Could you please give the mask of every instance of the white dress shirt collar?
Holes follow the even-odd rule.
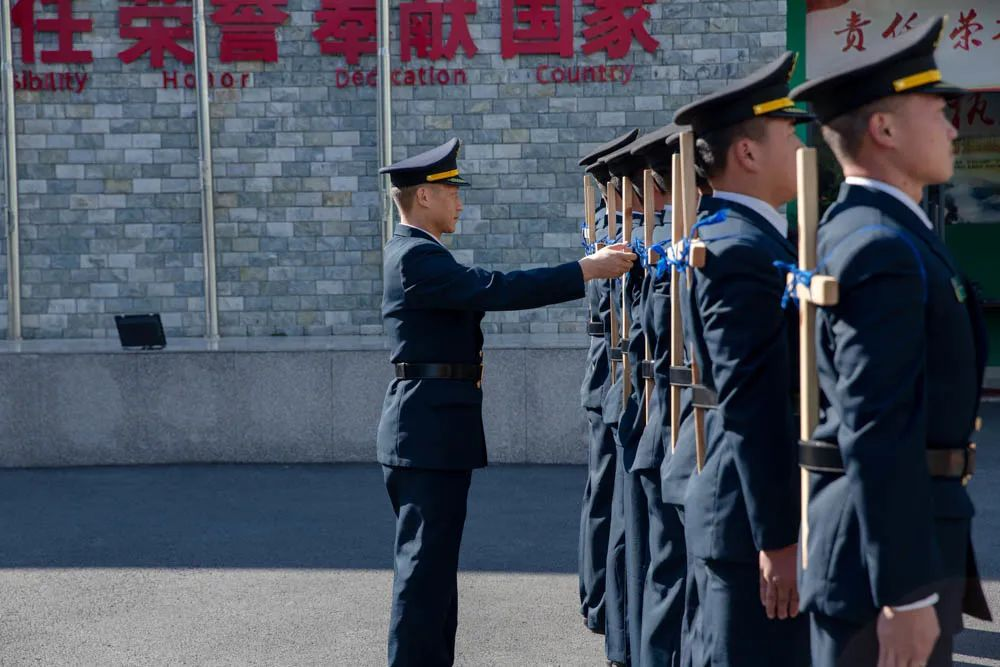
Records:
[[[716,190],[711,197],[730,201],[747,206],[766,219],[778,232],[782,237],[787,239],[788,229],[788,224],[787,219],[772,206],[766,202],[758,198],[743,194]]]
[[[933,225],[923,209],[905,193],[899,189],[885,182],[865,177],[854,176],[850,176],[844,179],[846,184],[873,188],[881,191],[897,199],[906,205],[925,225],[928,229],[933,230]]]
[[[428,236],[433,240],[444,248],[448,249],[440,240],[436,238],[429,232],[421,228],[410,225],[404,222],[400,222],[399,225],[403,227],[407,227],[412,229],[416,229],[422,232]]]

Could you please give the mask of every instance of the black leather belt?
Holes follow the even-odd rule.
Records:
[[[669,376],[670,384],[679,386],[688,387],[692,385],[692,376],[690,368],[682,366],[670,366],[669,371]]]
[[[587,334],[591,336],[603,336],[605,332],[604,326],[603,322],[592,322],[587,323]]]
[[[642,360],[640,363],[640,377],[646,380],[653,379],[655,378],[654,365],[654,361]]]
[[[692,405],[698,408],[713,409],[718,407],[718,399],[715,391],[701,384],[693,384],[691,368],[682,366],[671,366],[669,370],[669,381],[672,386],[676,386],[690,388],[692,392]]]
[[[417,363],[395,363],[395,378],[404,380],[419,379],[437,379],[460,380],[480,382],[482,377],[483,369],[482,364]]]
[[[697,408],[713,409],[718,407],[717,395],[714,391],[703,385],[691,385],[692,395],[692,405]]]
[[[961,479],[966,483],[975,472],[976,449],[974,443],[963,447],[935,448],[926,450],[928,469],[933,478]],[[839,447],[835,444],[819,441],[799,441],[799,464],[804,468],[813,472],[840,474],[845,472]]]

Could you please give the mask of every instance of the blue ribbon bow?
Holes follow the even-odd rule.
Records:
[[[587,239],[587,226],[585,222],[581,226],[582,240],[580,245],[584,248],[586,256],[596,253],[596,246],[599,244],[609,244],[609,240],[607,236],[597,239],[594,244],[589,243]]]
[[[647,254],[643,239],[636,238],[635,237],[630,245],[631,250],[637,255],[640,266],[645,270],[647,266]]]
[[[782,296],[781,305],[782,309],[786,309],[789,302],[792,302],[798,309],[799,303],[797,292],[797,286],[802,285],[808,288],[814,275],[816,275],[815,271],[811,271],[799,268],[795,263],[791,263],[779,261],[774,261],[773,264],[780,272],[792,276],[792,280],[788,281]]]
[[[669,267],[675,267],[678,272],[685,271],[689,268],[689,259],[691,243],[696,238],[696,234],[701,228],[721,223],[728,218],[729,209],[721,209],[710,215],[703,215],[692,228],[690,234],[679,242],[679,249],[677,253],[671,252],[671,245],[667,242],[655,244],[652,248],[660,257],[656,265],[656,279],[661,279]]]

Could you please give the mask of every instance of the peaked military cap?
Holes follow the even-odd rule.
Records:
[[[645,166],[645,160],[638,156],[632,154],[632,149],[636,142],[634,141],[601,158],[601,161],[606,167],[612,176],[619,177],[624,177],[631,176],[637,171],[642,170]]]
[[[380,169],[379,174],[386,173],[390,175],[392,185],[400,188],[429,183],[440,183],[461,186],[470,184],[460,177],[457,165],[457,156],[461,143],[459,139],[455,138],[437,147]]]
[[[934,58],[934,53],[943,30],[944,18],[936,17],[924,25],[914,29],[892,42],[891,48],[872,52],[850,67],[810,80],[796,87],[790,94],[793,99],[810,103],[820,122],[827,122],[847,112],[879,99],[897,94],[920,93],[953,97],[966,93],[964,89],[944,82]]]
[[[611,174],[606,164],[602,161],[598,161],[588,166],[585,171],[590,174],[601,184],[606,184],[611,178]]]
[[[672,123],[646,134],[636,140],[630,147],[633,155],[644,161],[646,167],[662,173],[670,173],[672,166],[672,154],[679,152],[679,138],[681,132],[690,130],[690,127],[678,126]]]
[[[718,91],[684,106],[675,113],[674,122],[679,125],[691,125],[695,133],[699,134],[731,126],[746,120],[762,116],[790,118],[799,122],[812,120],[814,116],[798,108],[789,96],[789,83],[795,68],[797,56],[794,52],[786,52],[781,56],[752,74],[725,87]]]
[[[603,157],[633,142],[639,134],[638,128],[631,131],[603,144],[593,151],[579,160],[579,166],[586,167],[590,166],[596,163]]]

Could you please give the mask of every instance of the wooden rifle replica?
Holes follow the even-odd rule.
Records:
[[[614,282],[611,278],[609,282],[610,306],[610,345],[609,354],[611,378],[615,377],[618,361],[615,350],[619,348],[619,332],[614,304]],[[612,179],[609,179],[605,187],[608,221],[608,239],[612,245],[616,243],[617,235],[617,194]]]
[[[630,273],[626,271],[621,278],[621,327],[620,346],[622,359],[623,375],[622,389],[623,393],[623,406],[627,403],[632,390],[628,352],[630,321],[630,304],[628,278]],[[630,246],[632,242],[632,205],[633,195],[631,179],[628,175],[620,178],[622,201],[622,217],[623,245]]]
[[[834,277],[812,274],[817,264],[818,194],[817,156],[815,148],[799,148],[797,152],[798,222],[798,275],[788,275],[798,301],[799,321],[799,356],[800,440],[809,441],[818,424],[819,410],[819,396],[817,362],[815,342],[816,328],[816,306],[835,306],[839,300],[839,286]],[[808,513],[809,495],[809,471],[802,467],[800,471],[801,499],[801,550],[803,571],[808,565],[808,546],[809,528]]]
[[[643,173],[644,237],[644,245],[647,254],[646,261],[647,270],[652,270],[655,264],[653,257],[653,230],[655,223],[653,170],[645,169]],[[645,423],[648,424],[650,419],[651,399],[654,383],[651,372],[644,379],[644,411]],[[644,354],[645,364],[648,368],[652,368],[653,361],[650,338],[646,335],[645,340]]]
[[[605,246],[597,240],[596,213],[595,207],[596,201],[593,180],[585,173],[583,177],[584,206],[585,224],[584,234],[586,247],[586,253],[595,252]],[[599,312],[595,313],[590,299],[588,299],[588,334],[590,334],[590,326],[596,322],[602,322]]]
[[[583,180],[584,202],[584,212],[586,225],[585,234],[585,238],[587,245],[595,250],[599,249],[597,246],[596,225],[595,196],[593,183],[590,177],[584,173]]]
[[[671,451],[675,450],[680,426],[680,394],[683,387],[693,387],[699,384],[700,376],[693,345],[690,349],[690,370],[683,366],[684,352],[684,340],[683,325],[680,303],[680,270],[676,260],[684,260],[686,264],[686,277],[689,290],[692,284],[693,268],[704,267],[707,251],[704,243],[691,237],[697,214],[697,195],[694,165],[694,134],[688,130],[680,134],[680,154],[672,157],[672,222],[671,226],[672,242],[671,251],[675,261],[671,263]],[[704,407],[694,406],[696,456],[697,470],[701,473],[705,459]]]

